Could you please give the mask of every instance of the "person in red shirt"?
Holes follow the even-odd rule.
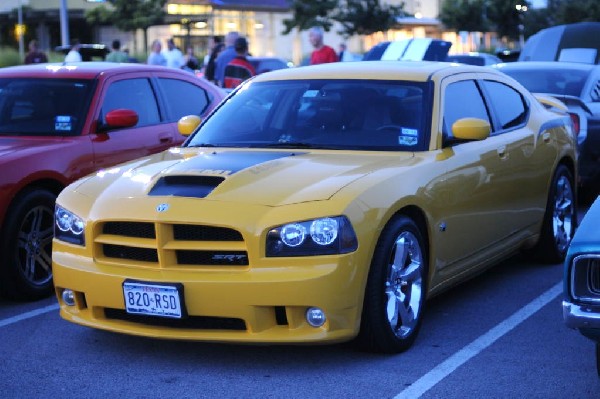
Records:
[[[314,50],[311,55],[310,63],[311,65],[334,62],[338,62],[338,57],[334,49],[329,46],[325,45],[323,41],[323,32],[322,28],[318,27],[314,27],[309,30],[309,40],[314,48]]]
[[[248,51],[248,44],[246,38],[241,37],[236,39],[234,45],[236,56],[233,60],[229,62],[225,68],[224,81],[224,88],[234,88],[241,84],[242,82],[251,77],[256,75],[256,71],[250,62],[246,58]]]

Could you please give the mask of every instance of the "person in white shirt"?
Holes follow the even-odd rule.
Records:
[[[80,45],[78,41],[74,41],[71,46],[71,48],[67,55],[66,54],[64,62],[81,62],[82,60],[81,54],[79,53]]]
[[[163,50],[163,54],[167,61],[166,66],[172,68],[181,69],[185,64],[185,60],[183,55],[181,51],[176,47],[172,38],[167,40],[167,49]]]

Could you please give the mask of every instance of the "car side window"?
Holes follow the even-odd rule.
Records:
[[[469,117],[482,119],[487,121],[491,124],[488,112],[481,94],[474,80],[466,80],[449,84],[445,89],[444,104],[443,131],[444,139],[452,138],[452,126],[457,120]]]
[[[105,118],[106,114],[111,111],[117,109],[129,109],[135,111],[138,115],[139,119],[137,127],[151,125],[160,123],[160,117],[159,110],[155,94],[148,79],[144,78],[137,78],[135,79],[127,79],[118,81],[110,84],[107,91],[102,105],[101,116],[102,123],[106,123]]]
[[[183,80],[167,78],[159,78],[160,85],[164,92],[170,112],[168,118],[170,122],[178,121],[182,116],[193,115],[201,116],[208,107],[212,99],[210,95],[206,90],[191,83]]]
[[[485,80],[483,84],[493,106],[494,111],[499,121],[500,127],[503,130],[509,129],[523,125],[526,121],[528,113],[528,108],[521,94],[511,87],[500,82]]]

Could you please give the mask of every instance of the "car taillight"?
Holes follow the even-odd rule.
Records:
[[[573,126],[573,130],[575,134],[575,136],[578,136],[580,132],[580,119],[578,114],[569,112],[569,115],[572,121]]]

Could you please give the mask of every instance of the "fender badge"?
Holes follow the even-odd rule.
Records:
[[[159,204],[156,208],[157,212],[164,212],[168,210],[169,209],[169,205],[165,203],[161,203],[163,204]]]

